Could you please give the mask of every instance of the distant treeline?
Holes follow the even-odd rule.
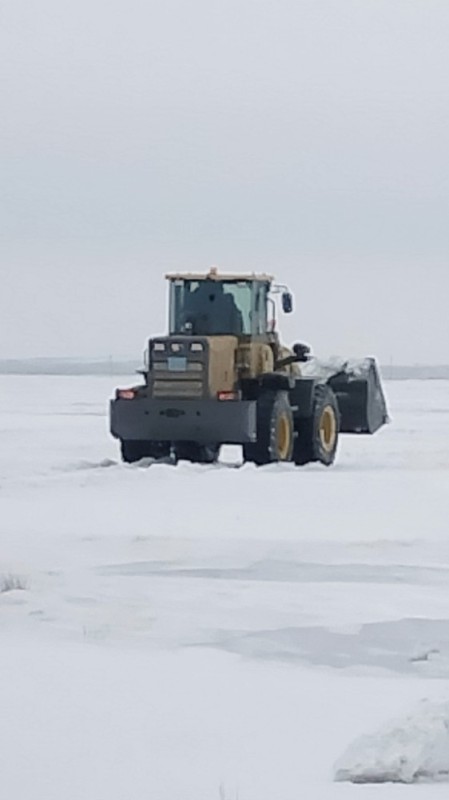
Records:
[[[46,358],[36,358],[34,359],[8,359],[0,360],[0,374],[7,375],[95,375],[102,376],[129,375],[143,368],[142,363],[133,360],[121,359],[99,359],[95,360]],[[380,368],[384,379],[401,380],[416,379],[420,380],[439,379],[449,379],[449,365],[436,365],[432,366],[414,365],[385,365]]]
[[[406,366],[382,365],[381,370],[382,374],[385,379],[400,380],[407,380],[411,379],[426,380],[449,379],[449,365],[434,365],[424,366],[420,365]]]
[[[112,376],[117,375],[131,374],[142,368],[142,364],[135,361],[106,359],[102,360],[63,359],[49,358],[37,358],[35,359],[12,359],[0,360],[0,374],[29,375],[67,375],[71,376],[82,375],[108,375]]]

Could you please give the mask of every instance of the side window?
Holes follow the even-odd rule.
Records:
[[[195,291],[199,286],[199,282],[178,280],[180,281],[173,281],[171,287],[170,331],[172,333],[178,333],[182,332],[185,321],[186,314],[191,310],[192,296]]]
[[[251,332],[251,308],[252,300],[251,285],[245,281],[236,283],[236,282],[223,283],[224,294],[232,297],[235,307],[241,318],[241,333],[250,334]]]
[[[256,334],[263,334],[267,333],[268,322],[267,319],[267,286],[261,282],[256,285],[255,300],[255,306]]]

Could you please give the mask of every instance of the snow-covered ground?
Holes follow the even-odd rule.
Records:
[[[107,400],[118,380],[101,377],[0,376],[0,587],[24,586],[0,593],[0,796],[28,800],[336,800],[358,797],[400,800],[413,791],[420,800],[447,798],[448,785],[362,786],[332,782],[334,764],[351,741],[410,711],[423,698],[446,703],[449,698],[449,381],[389,382],[386,386],[393,423],[374,437],[342,437],[338,460],[334,468],[276,466],[259,469],[239,465],[238,449],[226,449],[217,467],[122,465],[107,430]]]

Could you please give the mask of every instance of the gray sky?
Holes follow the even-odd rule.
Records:
[[[296,296],[296,316],[281,323],[287,341],[308,340],[318,354],[377,355],[382,361],[449,363],[449,4],[447,0],[102,0],[5,0],[0,4],[1,180],[0,235],[0,357],[17,356],[139,354],[147,337],[165,330],[165,286],[162,277],[166,269],[221,267],[271,271],[290,285]]]

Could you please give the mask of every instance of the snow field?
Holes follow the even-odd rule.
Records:
[[[447,596],[449,573],[449,381],[387,383],[393,424],[374,437],[343,437],[337,463],[333,468],[277,466],[258,469],[248,465],[238,469],[239,450],[227,448],[218,467],[120,465],[116,445],[107,432],[107,403],[116,378],[0,377],[0,576],[16,577],[24,588],[0,592],[2,655],[0,660],[2,793],[29,800],[103,800],[199,800],[213,798],[248,800],[346,798],[363,791],[364,797],[403,798],[407,786],[359,786],[332,783],[334,763],[351,741],[406,713],[422,698],[446,701],[449,658],[449,620]],[[420,799],[447,797],[447,785],[415,786]]]

